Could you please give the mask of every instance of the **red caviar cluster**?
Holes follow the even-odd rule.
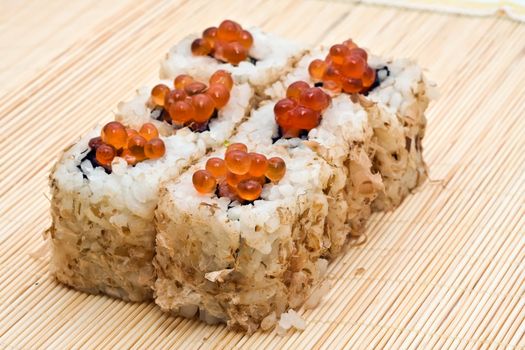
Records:
[[[157,159],[161,157],[165,154],[165,144],[159,137],[158,129],[152,124],[148,123],[143,124],[139,131],[129,128],[124,127],[120,122],[114,121],[106,124],[101,131],[101,136],[93,138],[89,141],[89,146],[96,154],[95,158],[98,164],[109,169],[114,158],[118,156],[124,158],[129,165],[134,165],[142,160],[151,159]]]
[[[311,77],[316,81],[323,83],[323,87],[335,92],[343,91],[347,93],[359,93],[366,92],[374,83],[376,74],[375,70],[368,65],[367,61],[368,57],[366,51],[356,45],[353,41],[349,39],[340,44],[333,45],[330,49],[329,53],[324,60],[319,59],[313,60],[310,64],[308,69]]]
[[[247,59],[249,50],[253,44],[253,38],[251,34],[245,30],[236,22],[229,20],[225,20],[217,27],[210,27],[204,30],[202,34],[202,38],[195,39],[191,45],[191,50],[194,55],[202,55],[200,56],[210,55],[216,59],[236,65]]]
[[[286,93],[286,98],[282,99],[275,104],[274,109],[276,122],[280,126],[283,137],[297,137],[303,131],[309,131],[318,126],[321,120],[321,112],[328,107],[330,103],[330,96],[324,92],[321,88],[315,87],[310,87],[308,83],[304,81],[297,81],[288,86]]]
[[[277,182],[282,179],[286,171],[286,166],[284,160],[279,157],[274,157],[267,159],[263,154],[252,152],[248,153],[246,145],[241,143],[232,143],[226,150],[224,159],[213,157],[208,159],[204,170],[198,170],[193,174],[192,181],[195,188],[201,194],[211,193],[218,191],[218,197],[227,197],[233,200],[244,201],[252,201],[259,198],[262,191],[262,187],[268,180],[272,182]]]
[[[174,88],[170,89],[167,85],[161,84],[157,85],[152,89],[151,96],[151,100],[154,105],[164,109],[165,120],[179,127],[187,126],[194,130],[201,130],[206,126],[210,119],[214,114],[215,110],[224,107],[228,102],[230,98],[230,92],[233,86],[233,80],[230,73],[223,70],[218,70],[209,78],[209,86],[201,82],[195,80],[190,76],[185,74],[177,76],[174,80]]]

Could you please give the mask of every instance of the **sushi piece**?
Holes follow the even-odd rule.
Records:
[[[374,56],[369,57],[368,53],[350,40],[327,48],[321,47],[303,56],[292,73],[280,80],[284,86],[299,79],[321,86],[333,96],[348,96],[349,103],[365,109],[368,115],[368,124],[374,132],[366,152],[372,160],[372,171],[381,173],[384,187],[371,206],[376,210],[390,210],[398,206],[405,197],[426,178],[426,165],[423,160],[421,143],[426,125],[424,112],[429,102],[429,97],[434,95],[434,85],[425,78],[420,67],[407,60],[386,61]],[[266,91],[267,95],[274,96],[282,90],[277,83]]]
[[[231,72],[236,82],[247,82],[253,86],[258,94],[282,75],[289,71],[302,55],[304,51],[301,47],[294,43],[272,34],[264,32],[258,28],[243,29],[240,25],[233,21],[225,20],[217,27],[206,28],[201,35],[194,34],[189,36],[171,48],[161,63],[160,78],[165,79],[172,79],[181,73],[185,73],[197,76],[201,74],[211,74],[210,72],[221,69]]]
[[[377,71],[376,86],[365,96],[360,96],[360,102],[368,110],[371,124],[374,130],[374,141],[376,145],[376,150],[374,158],[374,167],[381,172],[385,186],[385,191],[374,202],[374,208],[378,210],[391,210],[398,206],[407,195],[427,178],[427,166],[423,158],[423,150],[422,141],[424,137],[427,120],[425,116],[425,112],[430,100],[437,95],[435,85],[425,77],[421,68],[414,62],[406,59],[386,60],[375,56],[371,56],[368,63]]]
[[[52,249],[51,268],[53,274],[59,281],[79,290],[91,293],[102,293],[127,300],[138,301],[151,299],[155,273],[152,263],[154,254],[156,230],[153,222],[160,183],[169,178],[175,178],[216,145],[225,141],[242,121],[251,107],[251,88],[246,84],[232,88],[246,91],[238,94],[233,93],[227,103],[214,117],[209,119],[205,130],[192,130],[190,126],[181,126],[168,136],[157,135],[159,130],[152,124],[148,122],[139,127],[143,121],[149,121],[149,107],[136,105],[144,110],[143,119],[127,119],[131,122],[124,127],[120,122],[110,122],[104,128],[98,127],[65,151],[50,174],[52,226],[48,232]],[[165,147],[161,156],[154,151],[160,147],[160,141]],[[154,140],[155,146],[148,145],[152,136]]]
[[[367,220],[371,213],[371,204],[384,189],[381,177],[373,168],[371,160],[373,156],[373,130],[370,124],[367,112],[359,103],[355,103],[345,95],[338,95],[334,94],[328,107],[322,112],[319,124],[300,135],[304,139],[304,143],[308,145],[327,161],[330,165],[341,170],[341,178],[335,182],[342,184],[344,199],[346,203],[345,215],[345,226],[335,227],[330,231],[330,242],[327,241],[328,255],[335,256],[340,252],[349,238],[356,237],[362,234]],[[312,100],[316,89],[330,94],[329,90],[313,87],[314,83],[309,76],[307,67],[315,55],[307,55],[300,61],[295,69],[264,92],[271,97],[286,96],[299,101],[299,106],[302,102],[309,103],[308,99]],[[332,220],[328,218],[327,222],[339,222],[342,220]],[[338,211],[329,211],[334,214]],[[278,103],[286,102],[286,99]]]
[[[251,333],[262,325],[266,329],[274,326],[281,313],[300,306],[307,300],[313,287],[321,282],[328,261],[322,257],[326,251],[327,229],[326,219],[335,210],[341,211],[328,201],[333,187],[343,188],[345,184],[337,184],[340,169],[334,168],[299,139],[271,141],[277,130],[274,120],[273,104],[268,103],[252,113],[248,121],[241,125],[236,136],[232,138],[229,152],[223,149],[202,160],[180,177],[167,183],[162,191],[156,215],[158,233],[157,238],[155,301],[163,310],[190,317],[198,313],[200,318],[208,322],[226,322],[230,328],[241,329]],[[247,150],[266,156],[265,180],[260,180],[260,174],[252,171],[265,161],[250,161],[248,167],[242,162]],[[275,156],[285,161],[285,174],[275,177],[268,169],[274,172],[282,167],[271,165]],[[242,142],[247,148],[236,151]],[[243,172],[247,172],[252,178],[244,178]],[[344,212],[338,215],[344,224]]]

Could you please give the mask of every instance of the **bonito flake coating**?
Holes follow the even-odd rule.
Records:
[[[422,140],[425,134],[426,122],[425,111],[431,99],[436,97],[437,93],[434,83],[430,82],[424,75],[422,69],[414,62],[406,59],[386,60],[372,55],[369,60],[370,65],[377,70],[380,84],[376,87],[366,96],[360,96],[360,101],[369,113],[370,124],[374,130],[374,141],[376,148],[374,159],[374,167],[382,174],[385,190],[373,203],[374,208],[378,210],[391,210],[398,206],[407,195],[427,178],[427,167],[423,157]]]
[[[253,86],[257,92],[261,91],[291,69],[293,65],[302,55],[305,51],[295,43],[270,33],[264,32],[258,28],[252,28],[248,30],[253,35],[253,45],[249,51],[249,57],[254,60],[241,61],[237,66],[219,61],[213,57],[193,55],[191,51],[191,42],[199,36],[195,34],[189,36],[170,49],[161,63],[160,78],[165,79],[172,79],[182,73],[189,74],[198,78],[203,74],[209,76],[214,71],[221,69],[231,72],[235,82],[246,82]]]
[[[241,329],[251,333],[271,314],[279,315],[288,309],[300,306],[307,298],[311,288],[320,278],[324,259],[320,259],[325,222],[328,211],[328,204],[323,190],[328,184],[330,172],[327,164],[308,148],[299,143],[294,147],[279,146],[259,147],[248,145],[250,151],[262,153],[268,157],[279,156],[286,162],[286,175],[277,183],[264,185],[261,197],[252,203],[242,205],[225,197],[218,198],[216,194],[200,195],[192,185],[192,175],[196,170],[204,168],[205,159],[174,181],[167,183],[162,192],[156,216],[158,232],[155,262],[158,277],[155,285],[156,303],[164,310],[190,317],[199,312],[200,318],[208,322],[226,322],[230,328]],[[223,156],[224,149],[211,156]]]
[[[152,298],[152,289],[155,278],[153,263],[156,231],[153,220],[158,200],[159,186],[163,180],[176,177],[210,150],[230,137],[251,107],[252,90],[247,83],[232,88],[234,92],[228,103],[209,124],[209,130],[201,133],[193,132],[188,128],[179,129],[176,133],[161,137],[166,147],[165,155],[159,159],[142,161],[130,167],[123,158],[116,157],[112,164],[112,171],[109,175],[102,167],[93,165],[89,160],[84,159],[89,151],[88,143],[91,138],[100,135],[100,126],[66,150],[50,174],[52,224],[49,234],[52,250],[51,270],[58,280],[74,288],[91,293],[101,293],[131,301],[140,301]],[[134,110],[119,120],[138,129],[142,123],[150,122],[145,98],[141,105],[136,99],[132,105]]]

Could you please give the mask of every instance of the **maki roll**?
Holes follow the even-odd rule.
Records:
[[[198,313],[200,318],[208,322],[226,322],[229,327],[252,332],[261,327],[266,329],[274,326],[278,317],[290,308],[297,308],[307,300],[312,288],[321,281],[328,262],[324,257],[327,231],[326,219],[334,208],[328,202],[337,169],[332,167],[299,139],[271,141],[276,131],[272,104],[268,103],[252,113],[248,121],[242,124],[232,144],[203,159],[186,173],[166,184],[162,191],[156,215],[158,233],[157,240],[155,298],[157,304],[164,310],[191,317]]]
[[[91,293],[101,293],[131,301],[140,301],[152,298],[152,288],[155,276],[152,262],[155,250],[155,239],[154,212],[157,205],[160,182],[169,178],[175,178],[214,147],[230,137],[251,107],[250,102],[251,93],[232,93],[225,105],[212,111],[216,116],[201,119],[206,125],[204,129],[193,128],[193,120],[189,118],[183,123],[177,123],[172,119],[163,126],[174,130],[163,136],[150,120],[148,103],[161,103],[156,95],[151,96],[151,101],[139,106],[145,113],[135,119],[121,119],[125,124],[110,121],[104,128],[98,127],[65,151],[50,174],[52,224],[49,234],[52,249],[51,270],[58,280],[74,288]],[[200,93],[185,97],[189,104]],[[193,111],[194,119],[197,112],[201,113],[197,106]],[[233,87],[232,91],[245,89],[241,87]],[[247,91],[252,90],[245,84]]]
[[[286,164],[286,173],[282,179],[250,187],[244,184],[256,180],[239,181],[237,188],[244,186],[248,189],[235,191],[222,187],[229,186],[225,179],[213,179],[211,185],[206,183],[209,179],[199,180],[199,173],[206,165],[206,161],[202,161],[176,180],[167,184],[162,192],[157,213],[157,253],[155,259],[157,278],[155,285],[156,303],[164,310],[191,317],[198,313],[200,318],[208,323],[226,322],[230,328],[241,329],[250,333],[292,307],[298,307],[306,300],[313,285],[319,281],[326,268],[326,260],[320,258],[325,218],[328,212],[327,201],[322,189],[328,181],[326,164],[318,160],[308,148],[300,145],[287,151],[284,147],[250,148],[271,159],[278,157]],[[255,196],[260,190],[260,195],[253,200],[237,199],[238,192]],[[200,194],[195,187],[199,189],[210,193]],[[218,152],[215,159],[225,152]]]
[[[373,141],[373,130],[370,124],[367,111],[358,103],[354,103],[347,95],[333,94],[330,90],[315,86],[306,68],[316,54],[309,54],[302,58],[295,69],[264,92],[271,97],[288,96],[278,101],[275,108],[276,124],[282,137],[299,137],[335,168],[341,169],[341,177],[337,182],[343,186],[342,192],[346,203],[344,226],[330,230],[330,240],[327,245],[329,255],[337,255],[343,248],[349,237],[355,237],[362,234],[367,220],[371,213],[371,204],[384,189],[381,177],[373,168],[371,160],[374,152]],[[330,97],[325,109],[317,108],[318,101],[323,94]],[[293,135],[294,123],[299,129],[299,135]],[[304,123],[307,118],[313,119],[313,123]],[[329,218],[327,222],[341,222]],[[312,108],[316,113],[308,113]],[[302,115],[295,115],[298,111]],[[286,105],[290,106],[288,111]]]
[[[382,175],[386,190],[373,202],[376,210],[390,210],[398,206],[407,195],[427,178],[427,166],[423,158],[423,150],[422,141],[425,134],[426,122],[425,111],[431,98],[436,95],[434,83],[430,82],[424,75],[422,69],[414,62],[406,59],[386,60],[372,55],[369,60],[370,65],[376,72],[375,86],[367,95],[360,98],[361,103],[368,110],[371,124],[374,130],[374,141],[376,145],[376,150],[374,158],[374,166]]]
[[[426,125],[424,114],[434,87],[424,76],[420,67],[407,60],[386,61],[374,56],[369,56],[365,50],[358,47],[351,39],[330,47],[313,50],[302,58],[295,69],[278,83],[266,90],[266,94],[272,96],[294,81],[300,79],[321,87],[333,96],[347,96],[348,102],[353,108],[364,109],[368,115],[368,124],[373,132],[366,152],[372,161],[372,171],[380,173],[384,184],[384,191],[380,191],[372,206],[375,210],[390,210],[399,205],[405,196],[426,178],[426,166],[423,160],[421,143]]]
[[[236,82],[246,82],[252,85],[258,93],[286,73],[303,54],[303,50],[296,44],[272,34],[264,32],[257,28],[244,29],[237,23],[226,19],[217,27],[206,28],[201,35],[191,35],[170,49],[166,56],[161,63],[160,77],[164,79],[172,79],[179,74],[184,73],[198,76],[200,74],[211,74],[210,72],[221,69],[231,72]]]

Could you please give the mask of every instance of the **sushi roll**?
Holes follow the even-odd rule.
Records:
[[[331,240],[329,244],[329,255],[336,255],[341,251],[350,236],[356,237],[363,233],[366,222],[371,213],[371,204],[384,189],[381,177],[373,168],[372,161],[374,151],[373,142],[373,130],[370,124],[367,111],[359,103],[355,103],[344,94],[332,94],[330,90],[315,87],[315,82],[309,77],[308,66],[311,61],[321,54],[319,51],[305,55],[299,62],[294,70],[267,89],[265,93],[272,98],[288,96],[277,103],[287,103],[300,106],[309,103],[315,107],[315,92],[323,91],[326,95],[331,95],[328,107],[321,113],[318,125],[308,130],[303,130],[301,137],[304,143],[308,145],[327,161],[331,165],[342,170],[341,179],[337,182],[342,184],[347,207],[345,220],[346,225],[335,230],[330,230]],[[281,124],[276,110],[277,124]],[[283,130],[283,125],[279,125],[279,130]]]
[[[337,186],[342,189],[345,185],[335,183],[340,169],[334,168],[299,139],[271,141],[276,131],[272,104],[268,103],[252,113],[249,119],[241,125],[231,145],[202,160],[182,176],[167,183],[162,191],[156,215],[158,233],[157,238],[155,301],[163,310],[190,317],[198,313],[200,318],[209,322],[226,322],[230,328],[253,332],[259,327],[270,328],[281,314],[289,309],[301,306],[309,297],[312,287],[321,282],[328,261],[322,257],[326,254],[327,231],[326,218],[337,208],[343,224],[346,207],[339,209],[329,203],[331,188]],[[246,163],[247,152],[257,152],[249,154],[250,160]],[[277,157],[283,161],[275,163]]]
[[[391,210],[399,205],[406,196],[427,178],[427,166],[423,158],[423,150],[422,141],[425,134],[426,122],[425,111],[431,98],[436,96],[435,85],[425,77],[421,68],[415,62],[405,59],[385,60],[376,56],[371,56],[368,63],[376,72],[376,86],[367,95],[360,98],[360,102],[368,110],[371,124],[374,130],[374,141],[376,148],[374,159],[374,167],[381,172],[385,186],[385,191],[374,202],[374,208],[378,210]]]
[[[275,81],[282,75],[286,73],[302,55],[304,51],[301,47],[294,43],[256,28],[244,29],[237,23],[226,19],[217,27],[206,28],[201,35],[190,35],[179,43],[171,48],[161,63],[160,78],[165,79],[171,79],[182,73],[197,75],[203,73],[209,75],[211,71],[222,69],[231,72],[236,82],[246,82],[252,85],[258,93],[263,91],[267,86]]]
[[[372,171],[380,173],[384,184],[384,191],[380,191],[372,206],[375,210],[390,210],[398,206],[406,195],[426,178],[426,166],[423,159],[421,142],[426,124],[424,112],[429,102],[429,96],[433,94],[434,86],[424,76],[420,67],[407,60],[386,61],[375,56],[369,56],[365,50],[358,47],[351,39],[339,44],[334,45],[329,48],[322,47],[311,51],[303,57],[292,72],[266,91],[267,95],[273,96],[293,81],[299,79],[321,86],[333,96],[347,96],[350,104],[359,109],[364,109],[368,115],[368,124],[372,131],[372,137],[366,152],[372,161]]]
[[[230,137],[251,108],[251,88],[245,83],[245,88],[234,86],[232,91],[245,89],[246,93],[232,93],[226,104],[217,111],[209,113],[216,114],[207,120],[204,129],[193,129],[190,118],[183,124],[165,124],[176,130],[163,137],[148,117],[149,107],[136,105],[146,111],[143,119],[128,119],[130,123],[110,122],[103,128],[98,127],[65,151],[50,174],[52,224],[49,234],[52,249],[51,270],[58,280],[74,288],[91,293],[101,293],[131,301],[151,300],[155,273],[152,262],[155,250],[156,229],[153,222],[160,184],[164,179],[175,178],[214,147]],[[159,104],[160,100],[152,96],[153,102]],[[194,95],[185,100],[190,102]]]

